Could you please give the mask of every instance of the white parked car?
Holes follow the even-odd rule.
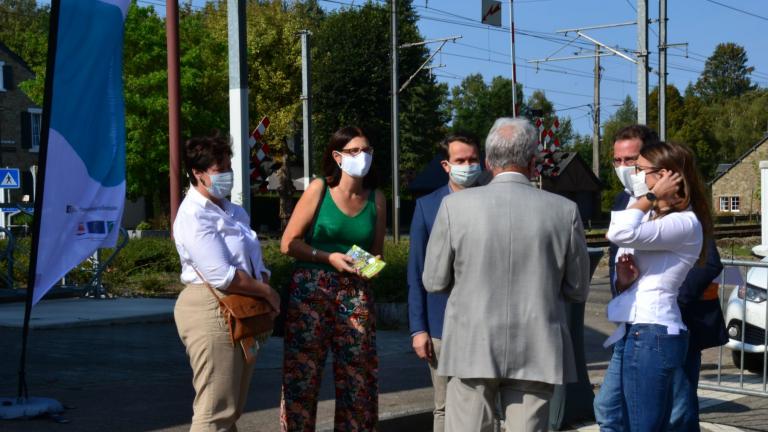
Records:
[[[741,355],[744,352],[744,368],[761,373],[763,369],[764,354],[766,350],[765,336],[766,332],[766,319],[768,308],[768,268],[762,267],[751,267],[747,273],[746,282],[739,285],[737,289],[733,289],[727,303],[725,318],[729,339],[726,347],[731,349],[734,366],[742,368]],[[768,263],[768,257],[761,261]]]

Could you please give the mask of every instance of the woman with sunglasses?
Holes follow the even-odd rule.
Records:
[[[643,146],[632,177],[636,201],[625,210],[612,212],[607,238],[619,246],[616,270],[616,287],[619,295],[608,304],[608,320],[618,323],[617,331],[606,341],[606,346],[615,343],[622,354],[621,378],[626,416],[624,431],[662,431],[667,426],[671,408],[671,391],[673,372],[684,363],[689,338],[677,303],[678,291],[688,272],[695,265],[704,263],[706,251],[702,246],[712,235],[712,221],[707,198],[690,148],[679,144],[659,142]]]
[[[314,431],[320,381],[328,349],[332,350],[336,396],[334,429],[346,431],[371,431],[376,429],[378,414],[378,358],[376,353],[374,304],[370,284],[352,268],[353,260],[345,254],[354,244],[376,256],[382,254],[386,221],[386,202],[383,193],[376,189],[377,177],[372,167],[373,149],[362,131],[356,127],[344,127],[333,134],[323,156],[323,177],[313,181],[298,202],[281,240],[281,251],[297,260],[289,291],[289,300],[286,310],[284,363],[281,408],[282,431]]]

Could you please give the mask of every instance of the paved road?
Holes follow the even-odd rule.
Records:
[[[188,430],[192,396],[190,368],[172,322],[126,324],[95,327],[63,328],[33,331],[30,339],[28,377],[31,395],[56,398],[69,407],[64,416],[72,422],[66,426],[48,420],[0,421],[0,431],[15,432],[165,431],[179,432]],[[380,410],[383,416],[381,431],[424,431],[430,428],[429,414],[417,415],[429,411],[431,392],[425,366],[412,352],[407,331],[379,331],[378,345],[381,359],[380,378]],[[245,414],[238,425],[242,431],[277,431],[282,339],[272,338],[260,355]],[[745,430],[768,431],[768,399],[708,392],[702,421],[736,426]],[[600,384],[610,353],[600,345],[614,327],[604,319],[604,308],[610,296],[604,275],[598,271],[585,312],[585,348],[590,376],[593,383]],[[0,327],[0,397],[16,395],[18,353],[21,337],[19,329]],[[326,368],[318,416],[321,430],[329,430],[332,421],[333,395],[330,368]],[[711,378],[715,371],[718,350],[710,350],[705,354],[703,378]],[[724,372],[736,372],[732,367]]]

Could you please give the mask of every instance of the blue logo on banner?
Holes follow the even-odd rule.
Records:
[[[88,233],[97,234],[105,234],[106,232],[105,221],[90,221],[86,223]]]

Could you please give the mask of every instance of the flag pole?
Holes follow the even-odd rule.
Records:
[[[60,0],[52,0],[49,29],[47,62],[45,83],[38,166],[38,172],[36,189],[37,193],[34,208],[32,243],[26,297],[19,371],[19,379],[17,397],[20,403],[28,398],[28,392],[26,380],[26,357],[29,327],[36,277],[38,248],[39,242],[40,222],[43,215],[42,211],[46,169],[51,111],[53,83],[60,9]]]
[[[48,42],[48,52],[44,94],[39,156],[38,164],[40,173],[37,177],[35,208],[33,223],[32,243],[22,336],[22,344],[19,364],[17,398],[0,398],[0,418],[9,419],[38,416],[44,414],[55,416],[64,410],[62,404],[55,399],[38,397],[29,398],[26,377],[26,355],[29,335],[30,319],[36,280],[37,257],[42,209],[44,182],[49,134],[54,71],[60,12],[60,0],[51,0],[51,9]]]

